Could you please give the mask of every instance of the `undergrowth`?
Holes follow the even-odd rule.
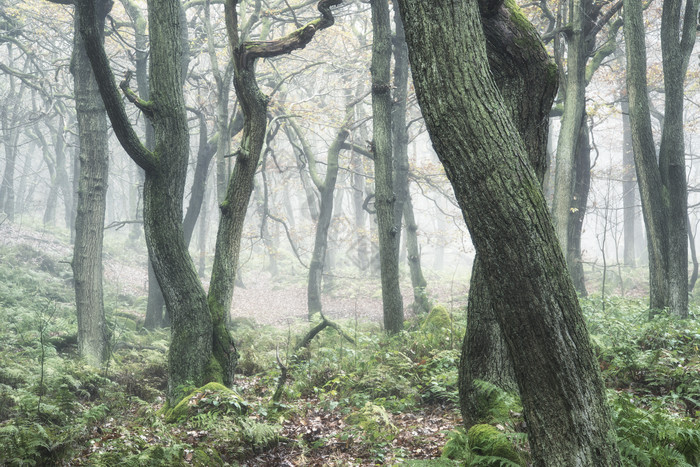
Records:
[[[136,312],[140,298],[109,292],[106,297],[111,345],[110,358],[102,368],[85,367],[76,357],[76,324],[68,264],[46,258],[42,253],[24,247],[0,250],[0,344],[0,465],[236,465],[280,449],[297,451],[299,459],[309,459],[317,452],[349,452],[356,463],[423,465],[526,465],[531,462],[522,412],[517,396],[481,382],[487,420],[466,432],[456,422],[441,434],[442,459],[412,460],[407,444],[419,444],[429,413],[450,414],[458,421],[458,374],[460,343],[454,336],[463,336],[466,324],[463,309],[436,307],[433,313],[408,320],[405,331],[393,336],[385,336],[375,323],[338,322],[353,343],[329,327],[314,338],[308,348],[296,348],[311,325],[305,322],[282,328],[261,326],[247,319],[230,323],[241,355],[236,389],[229,392],[216,387],[190,388],[183,412],[168,412],[163,406],[167,380],[168,330],[145,331]],[[598,299],[582,302],[591,337],[607,385],[621,453],[626,466],[700,466],[700,431],[697,427],[700,396],[700,326],[693,320],[681,321],[661,314],[650,321],[643,302],[609,298],[603,315]],[[286,381],[280,381],[281,365],[288,368]],[[279,390],[280,398],[273,403],[272,395]],[[332,429],[323,430],[322,423],[332,424]]]

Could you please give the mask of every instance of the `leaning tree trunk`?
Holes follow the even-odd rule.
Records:
[[[78,353],[92,365],[100,365],[108,355],[103,296],[103,286],[102,253],[108,172],[108,132],[106,111],[97,86],[79,29],[82,12],[76,11],[72,68],[75,90],[79,140],[79,174],[77,212],[76,216],[74,253],[72,262],[78,322]],[[108,1],[97,2],[99,11],[97,28],[100,42],[103,37],[104,19],[111,5]]]
[[[392,180],[391,104],[390,68],[391,56],[390,20],[388,0],[371,0],[373,32],[372,61],[371,69],[372,79],[373,136],[373,144],[375,168],[375,203],[377,215],[384,324],[385,331],[395,333],[402,330],[404,317],[402,300],[399,282],[398,248],[399,238],[399,230],[396,224],[401,221],[394,218],[394,207],[395,199]]]
[[[486,48],[490,67],[497,85],[526,148],[529,160],[540,182],[544,179],[547,160],[548,115],[557,89],[557,70],[541,44],[536,32],[526,21],[520,10],[511,2],[500,8],[498,4],[492,6],[482,5],[482,21],[486,38]],[[474,385],[475,380],[486,381],[506,390],[516,390],[515,377],[505,341],[496,317],[498,303],[491,298],[481,259],[478,253],[473,266],[467,309],[468,323],[462,349],[459,384],[460,402],[463,419],[467,428],[481,421],[486,414],[480,404],[479,390]],[[531,46],[518,47],[525,43]]]
[[[523,405],[535,465],[546,466],[582,466],[621,465],[603,384],[577,299],[547,208],[537,176],[528,158],[529,153],[515,126],[490,73],[477,2],[415,2],[399,0],[405,24],[416,93],[435,149],[445,167],[481,261],[491,299],[500,305],[495,311],[511,357]],[[514,51],[527,46],[521,42],[514,44]],[[532,105],[543,105],[542,100],[532,100]]]
[[[322,313],[321,291],[322,279],[328,246],[328,236],[333,213],[335,188],[339,167],[339,156],[342,145],[349,135],[348,128],[354,107],[351,107],[336,137],[327,152],[327,163],[326,172],[323,182],[319,180],[314,166],[312,177],[320,193],[320,208],[316,228],[314,247],[310,264],[307,288],[307,294],[308,316],[310,320],[317,313]],[[309,166],[316,164],[315,159],[309,159]]]

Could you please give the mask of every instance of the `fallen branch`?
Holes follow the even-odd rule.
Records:
[[[351,343],[351,344],[355,344],[355,340],[342,330],[342,329],[338,324],[333,322],[329,320],[321,313],[322,321],[311,329],[297,345],[294,351],[298,351],[308,346],[315,336],[319,334],[323,330],[328,327],[335,329],[340,335]]]
[[[281,372],[280,376],[277,382],[277,386],[272,398],[272,403],[278,403],[281,398],[283,389],[287,379],[288,373],[288,368],[281,361],[279,357],[279,345],[277,345],[276,350],[276,360]]]

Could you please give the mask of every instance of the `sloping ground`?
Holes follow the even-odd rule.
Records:
[[[280,278],[271,277],[269,273],[250,270],[243,270],[244,286],[235,289],[231,312],[232,318],[247,318],[262,324],[281,326],[307,318],[305,271],[300,272],[301,277],[291,279],[287,276]],[[323,296],[324,313],[331,319],[345,319],[382,322],[382,307],[379,277],[358,277],[336,278],[331,291]],[[36,267],[59,267],[66,275],[71,274],[72,247],[68,238],[61,238],[48,231],[37,230],[26,226],[4,222],[0,227],[0,246],[11,246],[24,245],[41,253],[47,263]],[[147,296],[148,280],[144,248],[134,249],[131,255],[122,253],[126,248],[118,249],[120,256],[110,253],[110,248],[106,248],[103,256],[105,281],[118,294],[138,298]],[[438,302],[449,303],[452,296],[464,297],[468,285],[467,281],[443,283],[436,277],[429,289]],[[408,283],[408,279],[404,278],[403,298],[406,318],[411,316],[412,291]],[[454,310],[466,305],[466,299],[454,299]],[[138,313],[145,313],[145,303],[141,309],[129,310]]]

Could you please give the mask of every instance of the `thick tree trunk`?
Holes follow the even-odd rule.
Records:
[[[661,36],[662,58],[664,74],[664,94],[665,98],[664,119],[659,156],[662,183],[667,187],[669,208],[668,213],[668,306],[670,313],[684,318],[688,317],[688,243],[687,234],[688,196],[685,157],[684,132],[684,84],[690,55],[696,39],[698,0],[689,0],[685,2],[685,11],[682,19],[683,0],[668,0],[663,3]],[[685,23],[681,35],[681,21]]]
[[[516,18],[523,18],[519,9],[511,3],[499,8],[482,3],[482,19],[490,68],[512,119],[527,150],[528,157],[540,182],[544,179],[547,161],[548,116],[557,87],[557,74],[555,65],[548,57],[534,29],[524,22],[517,22]],[[467,311],[468,325],[463,344],[460,365],[460,399],[463,418],[467,427],[480,422],[484,415],[479,404],[479,395],[474,385],[474,380],[483,380],[507,390],[516,390],[515,376],[505,342],[496,318],[496,303],[491,298],[480,257],[478,253],[473,265]],[[525,43],[533,45],[526,47],[518,45]]]
[[[74,79],[79,140],[79,174],[77,212],[75,223],[76,232],[72,265],[73,270],[78,322],[78,352],[90,365],[100,366],[108,354],[103,297],[103,286],[102,253],[108,172],[108,132],[106,111],[86,53],[83,40],[78,30],[81,12],[76,11],[73,55],[71,69]],[[99,17],[97,27],[101,40],[105,16],[110,2],[102,1],[97,3]]]
[[[372,63],[371,67],[372,81],[373,138],[375,170],[375,203],[377,214],[384,323],[385,330],[390,333],[399,332],[403,327],[404,314],[399,282],[398,245],[400,237],[394,212],[395,197],[392,180],[391,101],[390,72],[391,51],[390,34],[390,20],[388,0],[371,0],[373,32]]]
[[[482,263],[491,299],[500,304],[495,312],[512,359],[524,409],[535,464],[545,466],[585,466],[620,465],[604,389],[574,289],[534,170],[527,156],[528,152],[494,83],[488,68],[485,43],[477,2],[414,2],[399,0],[405,23],[416,92],[435,149],[446,169]]]

